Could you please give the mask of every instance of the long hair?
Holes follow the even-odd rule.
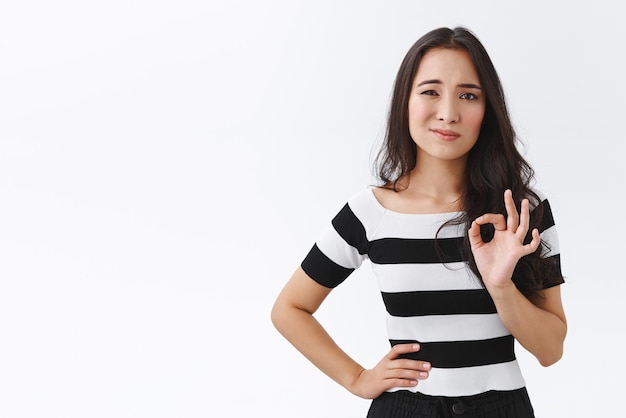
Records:
[[[415,42],[402,61],[394,83],[384,140],[375,162],[376,173],[381,186],[398,191],[400,179],[407,175],[416,167],[417,147],[410,135],[408,121],[408,104],[414,78],[423,56],[429,51],[436,48],[447,48],[467,51],[473,62],[486,100],[485,114],[477,142],[468,153],[462,197],[463,213],[446,224],[464,224],[468,230],[473,220],[486,213],[500,213],[506,216],[503,194],[506,189],[511,189],[519,212],[521,199],[528,198],[533,209],[529,231],[526,242],[530,242],[530,230],[540,227],[544,209],[540,197],[530,188],[535,172],[517,149],[517,137],[511,122],[500,80],[493,64],[485,48],[474,34],[466,28],[458,27],[453,29],[439,28],[427,33]],[[529,298],[537,297],[546,284],[556,279],[554,275],[558,274],[550,260],[541,256],[549,249],[543,241],[541,247],[534,253],[520,259],[513,274],[513,280],[518,288]],[[468,237],[466,232],[463,250],[468,260],[469,267],[482,280],[471,251]],[[493,225],[481,226],[482,239],[489,241],[493,236]]]

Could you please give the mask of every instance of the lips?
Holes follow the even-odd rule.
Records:
[[[451,130],[439,129],[431,129],[432,132],[439,138],[445,141],[452,141],[460,137],[460,134],[456,132]]]

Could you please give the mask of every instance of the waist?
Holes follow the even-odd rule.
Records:
[[[407,343],[419,343],[421,347],[419,351],[402,355],[399,357],[430,362],[433,368],[456,368],[480,366],[494,364],[510,362],[516,360],[514,349],[514,339],[512,335],[507,335],[500,337],[482,340],[460,341],[432,342],[422,342],[414,340],[390,340],[391,346]]]
[[[396,392],[385,392],[373,402],[386,403],[387,407],[397,408],[415,414],[423,414],[431,416],[442,409],[453,412],[455,416],[467,413],[473,416],[477,414],[486,414],[492,411],[508,406],[515,406],[516,410],[525,409],[532,417],[532,406],[525,386],[518,389],[504,391],[492,390],[472,396],[433,396],[401,390]]]

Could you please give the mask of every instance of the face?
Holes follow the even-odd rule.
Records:
[[[485,100],[474,65],[468,53],[460,49],[440,49],[429,50],[422,58],[413,82],[408,105],[409,129],[410,134],[417,147],[417,161],[428,159],[451,162],[464,162],[468,153],[477,141],[485,111]]]

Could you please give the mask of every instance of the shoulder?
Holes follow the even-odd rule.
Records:
[[[541,189],[535,188],[537,187],[533,187],[529,190],[533,193],[534,193],[539,200],[539,202],[543,202],[543,201],[547,200],[547,194]]]
[[[390,203],[396,198],[397,194],[395,190],[383,187],[372,187],[371,192],[374,197],[379,204],[384,207],[388,207]]]
[[[531,188],[530,190],[535,196],[529,196],[531,211],[534,211],[537,207],[541,207],[543,212],[544,212],[551,217],[552,215],[552,209],[551,209],[549,197],[543,190],[535,188]]]
[[[351,210],[364,216],[370,216],[378,214],[384,209],[380,204],[377,198],[377,188],[372,185],[357,192],[350,196],[346,204]]]
[[[381,187],[373,188],[373,193],[378,204],[383,208],[390,211],[409,214],[414,213],[420,213],[420,200],[408,193],[407,188],[403,188],[399,190],[396,190],[392,188]]]
[[[345,239],[351,237],[348,241],[355,241],[358,236],[358,241],[368,241],[365,237],[371,234],[377,227],[386,212],[377,200],[374,194],[373,187],[367,187],[352,195],[332,220],[332,226],[335,231]]]
[[[336,218],[343,217],[344,219],[347,217],[359,222],[365,226],[377,221],[383,215],[385,211],[378,201],[375,195],[374,187],[370,186],[351,195]]]
[[[530,189],[531,194],[527,197],[529,200],[531,211],[534,211],[537,207],[541,206],[542,208],[546,208],[550,211],[550,205],[548,195],[542,190],[534,187]]]

